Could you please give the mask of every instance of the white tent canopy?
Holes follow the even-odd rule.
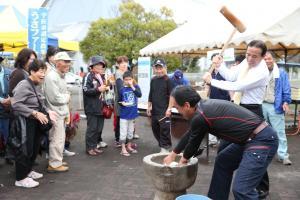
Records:
[[[194,53],[201,54],[209,50],[217,48],[221,48],[233,30],[233,27],[219,11],[221,6],[225,5],[246,25],[247,29],[244,33],[236,33],[230,45],[238,50],[244,50],[248,42],[254,39],[261,39],[267,43],[268,48],[277,50],[287,48],[295,49],[300,47],[300,1],[296,0],[275,1],[265,0],[266,1],[254,0],[241,1],[235,0],[228,0],[221,4],[216,3],[213,5],[199,6],[199,16],[195,19],[184,24],[151,44],[140,50],[140,55],[144,56],[168,54],[175,54]]]

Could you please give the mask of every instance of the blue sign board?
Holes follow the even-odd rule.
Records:
[[[48,42],[48,10],[45,8],[31,8],[29,9],[28,22],[28,47],[34,50],[37,54],[41,55],[46,54],[47,50]]]

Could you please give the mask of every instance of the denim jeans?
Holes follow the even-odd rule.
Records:
[[[274,128],[277,133],[279,144],[277,152],[278,158],[283,159],[288,158],[289,156],[288,151],[287,153],[288,149],[287,139],[285,131],[285,119],[284,114],[277,114],[275,111],[274,104],[268,103],[263,103],[262,108],[263,106],[263,111],[264,117],[270,125]]]
[[[273,128],[268,126],[256,135],[256,137],[250,140],[245,145],[235,144],[231,144],[225,148],[217,155],[209,191],[208,197],[217,200],[227,200],[229,195],[234,170],[236,174],[233,182],[232,191],[233,189],[234,198],[238,200],[253,200],[258,199],[258,194],[255,188],[257,187],[266,171],[268,166],[276,153],[278,146],[278,142],[277,135]]]

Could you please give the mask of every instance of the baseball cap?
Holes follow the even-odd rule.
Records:
[[[89,67],[93,67],[94,65],[102,63],[104,66],[105,68],[106,66],[106,64],[104,58],[101,56],[93,56],[90,58],[90,62]]]
[[[161,67],[166,67],[166,64],[164,60],[160,58],[158,59],[156,59],[153,64],[154,67],[158,65],[163,66]]]
[[[183,74],[181,70],[177,69],[174,73],[174,77],[178,79],[179,79],[183,78]]]
[[[57,52],[59,53],[55,54],[54,59],[55,61],[60,60],[68,61],[72,61],[74,59],[71,59],[69,55],[65,52]]]

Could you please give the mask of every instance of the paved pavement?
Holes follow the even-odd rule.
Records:
[[[91,157],[85,154],[84,141],[84,131],[86,127],[86,121],[82,119],[78,133],[71,145],[71,150],[77,152],[77,156],[65,158],[70,166],[70,171],[66,173],[56,174],[47,174],[46,169],[47,162],[45,158],[39,157],[38,160],[39,165],[34,168],[39,172],[44,173],[45,177],[41,180],[39,188],[29,189],[25,189],[14,187],[14,168],[5,164],[1,159],[0,162],[0,199],[60,199],[69,200],[78,199],[87,200],[91,199],[108,200],[118,200],[153,199],[154,190],[151,184],[144,174],[142,166],[142,160],[144,156],[159,151],[147,121],[144,117],[137,120],[137,131],[141,137],[137,142],[139,153],[128,157],[121,156],[118,149],[112,145],[114,138],[111,120],[106,121],[103,135],[104,139],[109,145],[105,150],[104,154],[97,157]],[[271,192],[270,199],[275,200],[293,200],[300,199],[300,175],[299,148],[300,136],[290,136],[289,139],[291,158],[293,162],[293,166],[284,166],[274,160],[269,169],[271,184]],[[209,163],[204,155],[200,157],[198,175],[196,182],[187,192],[191,193],[206,194],[211,176],[215,154],[215,150],[213,147],[210,152]]]
[[[33,189],[25,189],[14,187],[14,167],[6,165],[0,158],[0,199],[19,199],[26,200],[38,199],[85,200],[136,200],[140,199],[147,200],[153,199],[154,195],[154,189],[149,181],[144,174],[142,166],[142,158],[147,155],[158,152],[159,150],[152,134],[147,118],[141,117],[137,120],[137,133],[142,137],[137,141],[139,153],[128,157],[120,156],[120,149],[113,147],[114,135],[112,129],[112,121],[108,119],[105,123],[103,138],[110,145],[101,156],[93,157],[88,156],[85,152],[84,138],[86,126],[86,120],[81,121],[78,133],[71,145],[71,150],[77,152],[77,155],[73,157],[67,157],[65,160],[69,163],[70,171],[66,173],[54,174],[47,174],[46,169],[47,163],[45,157],[38,157],[38,161],[39,165],[35,167],[35,170],[44,174],[44,178],[40,180],[40,186]],[[293,162],[293,166],[285,166],[274,160],[269,168],[269,173],[271,184],[270,196],[269,199],[276,200],[295,200],[300,199],[300,154],[299,150],[300,136],[288,136],[291,158]],[[210,152],[209,162],[208,163],[204,154],[199,159],[199,165],[198,176],[196,182],[188,191],[188,193],[206,194],[207,193],[212,172],[216,149],[212,148]],[[79,108],[76,102],[73,108]],[[231,195],[230,199],[233,199]]]

